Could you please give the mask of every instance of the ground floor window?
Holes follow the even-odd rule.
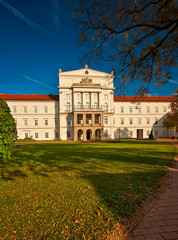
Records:
[[[25,138],[28,138],[28,133],[25,133]]]
[[[67,131],[67,138],[70,138],[71,136],[71,135],[70,131]]]
[[[130,131],[130,137],[134,136],[133,135],[133,131]]]
[[[146,135],[149,136],[149,131],[148,132],[147,130]]]
[[[108,131],[106,129],[104,132],[104,137],[108,137]]]
[[[155,136],[158,136],[158,131],[156,129],[155,134]]]
[[[59,135],[58,132],[55,132],[55,138],[58,138]]]
[[[38,133],[35,133],[35,138],[38,138]]]
[[[45,132],[45,138],[49,138],[49,133],[47,132]]]

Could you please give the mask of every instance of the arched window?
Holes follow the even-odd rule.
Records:
[[[104,137],[108,137],[108,131],[106,129],[104,132]]]
[[[80,109],[81,109],[81,103],[79,101],[77,104],[77,108]]]
[[[94,109],[98,108],[98,105],[96,101],[93,106],[93,108],[96,108]]]
[[[85,107],[88,109],[90,105],[89,102],[86,102]]]
[[[104,111],[108,111],[108,104],[106,102],[104,105]]]
[[[71,106],[69,102],[67,102],[66,106],[66,110],[69,111],[70,111],[70,108]]]

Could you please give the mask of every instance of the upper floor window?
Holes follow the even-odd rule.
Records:
[[[71,119],[67,119],[67,126],[71,126]]]
[[[17,111],[17,110],[16,106],[13,106],[13,113],[16,113]]]
[[[155,107],[155,113],[158,113],[158,107]]]
[[[106,102],[103,107],[104,107],[104,111],[108,111],[108,104]]]
[[[124,119],[121,119],[121,125],[125,124],[124,123]]]
[[[24,125],[27,126],[28,124],[28,120],[26,118],[24,121]]]
[[[96,108],[94,109],[98,108],[98,105],[96,101],[93,105],[93,108]]]
[[[35,126],[38,126],[38,119],[35,119]]]
[[[48,113],[48,107],[46,105],[44,108],[44,112],[47,113]]]
[[[138,124],[141,124],[141,118],[138,119]]]
[[[55,112],[57,115],[58,111],[58,107],[55,107]]]
[[[97,94],[94,94],[94,99],[97,100]]]
[[[71,106],[69,102],[67,102],[66,105],[66,110],[69,111],[70,111]]]
[[[37,113],[38,111],[37,106],[35,106],[34,109],[34,113]]]
[[[77,95],[77,99],[81,99],[81,94],[79,92]]]
[[[167,112],[167,108],[165,107],[163,107],[163,112],[166,113]]]
[[[17,127],[17,119],[15,119],[15,123]]]
[[[104,119],[104,124],[106,124],[107,126],[108,122],[108,118],[106,116]]]
[[[124,107],[121,107],[121,113],[124,113]]]
[[[66,99],[70,99],[70,94],[66,94]]]
[[[146,121],[147,121],[147,124],[150,124],[150,119],[148,117]]]
[[[89,93],[87,93],[86,95],[85,93],[85,98],[88,99],[89,99]]]
[[[90,105],[89,102],[86,102],[85,107],[88,109]]]
[[[27,106],[25,106],[23,107],[24,113],[27,113]]]
[[[46,118],[45,123],[46,127],[48,124],[48,120]]]
[[[129,109],[130,114],[131,113],[133,113],[133,108],[131,106]]]
[[[55,119],[55,126],[58,126],[58,119]]]
[[[155,119],[155,124],[158,124],[158,119]]]
[[[133,124],[133,119],[130,119],[130,124]]]
[[[81,103],[79,101],[77,104],[77,108],[80,109],[81,109]]]
[[[104,100],[108,100],[108,95],[106,94],[104,94]]]
[[[150,113],[150,107],[147,107],[146,109],[147,113]]]
[[[138,107],[138,113],[141,113],[141,107]]]

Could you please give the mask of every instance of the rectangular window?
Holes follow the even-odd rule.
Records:
[[[97,100],[97,94],[94,94],[94,99]]]
[[[151,108],[147,107],[147,113],[150,113],[150,109]]]
[[[133,131],[130,131],[130,137],[134,136],[133,135]]]
[[[89,93],[85,94],[85,98],[88,99],[89,99],[89,94],[87,94]]]
[[[37,113],[38,111],[37,106],[35,106],[34,109],[34,113]]]
[[[124,119],[121,119],[121,125],[125,124],[124,123]]]
[[[115,125],[115,117],[113,120],[113,125]]]
[[[70,138],[71,136],[70,131],[67,131],[67,138]]]
[[[155,124],[158,124],[158,119],[155,119]]]
[[[158,113],[158,107],[155,107],[155,113]]]
[[[133,113],[133,108],[131,106],[129,109],[130,114],[131,113]]]
[[[17,119],[15,119],[15,123],[17,127]]]
[[[158,131],[156,129],[155,134],[155,136],[158,136]]]
[[[25,138],[28,138],[28,133],[25,133]]]
[[[55,138],[58,138],[59,136],[58,132],[55,132]]]
[[[48,120],[45,120],[45,124],[47,127],[48,123]]]
[[[167,108],[165,106],[163,109],[164,114],[165,113],[167,112]]]
[[[138,113],[141,113],[141,107],[138,107]]]
[[[134,124],[133,123],[133,119],[130,119],[130,125]]]
[[[104,94],[104,100],[108,100],[108,95],[106,94]]]
[[[66,94],[66,99],[70,99],[70,94]]]
[[[149,136],[149,131],[148,132],[147,130],[146,135]]]
[[[38,138],[38,133],[35,133],[35,138]]]
[[[47,113],[48,113],[48,107],[44,107],[44,112]]]
[[[124,113],[124,107],[121,107],[121,113]]]
[[[13,113],[16,113],[17,111],[17,109],[15,105],[13,108]]]
[[[27,107],[25,105],[24,107],[23,110],[24,108],[24,113],[27,113]]]
[[[147,118],[147,124],[150,124],[150,120],[151,119]]]
[[[71,119],[67,119],[67,126],[71,126]]]
[[[45,132],[45,138],[49,138],[49,133],[47,132]]]
[[[141,119],[139,117],[138,122],[138,124],[141,124]]]
[[[55,107],[55,112],[57,115],[58,111],[58,107]]]
[[[35,119],[35,126],[38,126],[38,121],[39,120]]]
[[[58,119],[55,119],[55,126],[58,126]]]
[[[26,118],[24,121],[24,125],[27,126],[28,124],[28,120]]]
[[[108,118],[106,116],[104,119],[104,124],[106,124],[107,126],[108,122]]]
[[[77,99],[80,100],[81,98],[81,94],[79,92],[77,95]]]

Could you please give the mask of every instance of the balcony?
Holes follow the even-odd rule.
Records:
[[[103,112],[103,108],[80,108],[74,107],[74,111],[81,112]]]

